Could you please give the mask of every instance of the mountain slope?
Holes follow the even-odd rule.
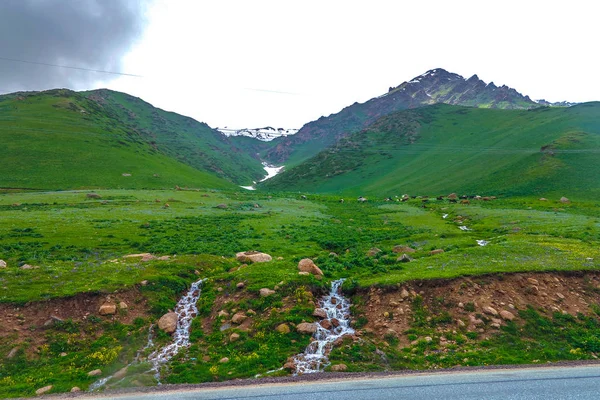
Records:
[[[380,119],[363,131],[350,135],[306,162],[285,172],[262,184],[267,189],[325,192],[341,192],[357,194],[398,195],[403,193],[435,195],[453,192],[473,194],[521,194],[575,193],[588,197],[600,194],[600,102],[583,104],[569,108],[542,108],[523,110],[478,109],[441,104],[393,113]]]
[[[246,182],[263,175],[260,163],[243,153],[240,157],[224,137],[207,126],[191,119],[157,109],[140,100],[124,94],[105,90],[81,93],[64,90],[53,90],[44,92],[17,93],[0,97],[0,139],[3,149],[0,165],[0,188],[69,189],[87,187],[114,188],[145,188],[183,186],[221,188],[235,187],[226,179]],[[230,162],[237,159],[245,162]]]
[[[296,165],[331,145],[344,136],[366,127],[382,116],[401,110],[420,107],[431,104],[440,103],[488,108],[517,109],[526,109],[540,107],[537,103],[506,86],[498,87],[492,83],[486,84],[475,75],[468,79],[438,68],[430,71],[396,87],[391,87],[387,93],[361,104],[357,103],[345,108],[336,114],[320,118],[303,126],[296,135],[284,138],[266,154],[267,159],[274,163],[285,163],[289,166]]]

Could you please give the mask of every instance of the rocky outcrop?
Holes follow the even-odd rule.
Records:
[[[167,333],[171,334],[175,331],[177,327],[178,315],[174,312],[170,312],[166,314],[165,314],[159,319],[158,324],[159,329],[160,329]]]
[[[268,262],[272,261],[272,257],[268,254],[260,252],[254,251],[247,251],[245,252],[240,252],[236,254],[236,260],[240,262],[247,263],[251,263]]]

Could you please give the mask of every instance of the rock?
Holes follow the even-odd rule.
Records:
[[[93,377],[98,376],[102,374],[102,371],[100,369],[96,369],[91,371],[86,374],[91,377]]]
[[[539,285],[539,281],[537,279],[531,278],[527,278],[527,280],[530,284],[535,285]]]
[[[170,334],[174,332],[177,328],[178,316],[175,312],[168,312],[161,317],[158,322],[158,327],[165,332]]]
[[[245,287],[245,286],[244,282],[240,282],[236,284],[236,288],[241,289]]]
[[[299,274],[297,275],[309,276],[310,274],[310,273],[305,271],[301,271],[297,273]]]
[[[229,362],[229,358],[228,357],[224,357],[218,361],[220,362],[218,363],[225,363]]]
[[[567,198],[563,196],[563,197],[560,198],[560,202],[564,204],[570,203],[570,200]]]
[[[230,343],[231,342],[234,342],[240,339],[240,335],[237,333],[232,333],[229,338]]]
[[[25,270],[30,270],[37,269],[41,268],[39,266],[35,266],[27,264],[23,264],[20,268],[20,269]]]
[[[247,263],[269,262],[272,261],[272,257],[268,254],[255,251],[247,251],[245,252],[240,252],[236,254],[236,260],[240,262]]]
[[[334,318],[333,319],[332,317],[331,322],[334,327],[339,327],[340,323],[338,319]]]
[[[512,321],[515,317],[515,315],[514,314],[510,312],[505,310],[501,310],[499,314],[502,319]]]
[[[142,286],[146,286],[148,283],[148,281],[146,280],[144,280],[140,282],[141,287]]]
[[[392,251],[395,253],[412,253],[416,252],[416,250],[408,246],[405,246],[397,245],[393,247]]]
[[[288,361],[284,364],[283,368],[289,371],[295,371],[296,369],[296,365],[295,361],[291,360],[289,361]]]
[[[218,317],[228,317],[229,315],[228,311],[222,310],[220,312],[219,310]]]
[[[539,199],[539,201],[547,201],[547,199],[542,197],[542,198]]]
[[[461,320],[459,319],[456,321],[458,326],[460,327],[464,327],[467,325]]]
[[[124,302],[123,301],[119,302],[119,306],[118,304],[119,309],[128,309],[128,305]]]
[[[73,393],[77,392],[79,392],[82,390],[78,387],[76,386],[74,387],[69,391]]]
[[[7,267],[7,263],[3,260],[0,260],[0,268],[5,268]]]
[[[397,262],[401,262],[406,263],[406,262],[410,262],[413,260],[406,254],[402,254],[402,256],[397,259]]]
[[[14,347],[14,348],[10,350],[10,351],[6,357],[7,359],[11,359],[15,357],[18,352],[19,348],[20,347]]]
[[[327,318],[327,314],[325,310],[322,308],[316,308],[313,312],[313,316],[323,319]]]
[[[123,258],[141,258],[139,259],[143,262],[145,262],[157,259],[156,258],[156,257],[150,253],[141,253],[137,254],[131,254],[123,256]]]
[[[378,248],[374,247],[367,252],[367,256],[372,257],[373,257],[382,251]]]
[[[232,317],[231,322],[235,324],[240,324],[247,319],[247,317],[244,312],[238,312]]]
[[[117,307],[116,304],[106,302],[100,306],[99,311],[98,311],[100,315],[112,315],[116,314]]]
[[[321,327],[322,327],[327,330],[330,330],[332,328],[332,324],[330,320],[325,319],[320,322]]]
[[[332,365],[331,370],[333,372],[343,372],[347,370],[347,365],[343,364]]]
[[[404,288],[403,288],[400,294],[400,297],[403,299],[405,299],[409,297],[410,295],[410,293]]]
[[[267,288],[261,288],[259,292],[260,296],[263,297],[267,297],[276,293],[275,291]]]
[[[429,252],[430,255],[434,255],[444,253],[444,250],[442,249],[436,249]]]
[[[159,261],[166,261],[170,260],[171,257],[167,255],[163,256],[161,256],[156,259]]]
[[[42,395],[52,390],[53,389],[53,385],[50,385],[43,387],[36,390],[36,395]]]
[[[458,197],[456,193],[452,193],[447,196],[448,201],[449,200],[457,200],[458,198]]]
[[[128,366],[125,366],[116,372],[112,375],[112,379],[119,380],[123,378],[127,375],[128,370]]]
[[[67,353],[66,352],[62,352],[58,355],[61,357],[66,357],[67,355]]]
[[[215,207],[221,209],[226,209],[229,207],[225,204],[221,203],[222,204],[219,204]]]
[[[276,331],[282,334],[286,334],[290,333],[290,328],[287,324],[283,323],[284,324],[281,324],[276,327]]]
[[[433,340],[432,337],[428,336],[424,338],[426,342],[430,343]]]
[[[313,275],[318,276],[323,276],[323,273],[319,268],[313,261],[312,259],[306,258],[299,261],[298,268],[300,272],[307,272]]]
[[[494,316],[496,316],[498,315],[498,311],[495,309],[489,306],[485,306],[487,307],[483,307],[482,309],[484,313]]]
[[[95,193],[89,193],[85,196],[88,198],[93,199],[101,199],[101,196],[99,194]]]
[[[296,328],[297,332],[304,334],[312,334],[316,332],[317,328],[316,324],[312,323],[307,323],[306,322],[298,324]]]

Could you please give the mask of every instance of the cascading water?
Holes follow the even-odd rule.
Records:
[[[319,305],[326,313],[327,317],[317,324],[317,329],[313,336],[313,340],[307,347],[303,353],[295,357],[294,360],[296,366],[295,375],[302,374],[321,372],[323,368],[329,365],[328,355],[332,348],[335,341],[345,335],[352,335],[356,332],[349,326],[350,322],[350,302],[341,293],[341,287],[345,279],[342,279],[332,282],[330,294],[320,300]]]
[[[174,312],[178,315],[176,330],[173,334],[173,339],[171,343],[153,352],[148,356],[147,360],[152,366],[150,370],[160,385],[160,367],[169,361],[180,349],[190,346],[190,329],[192,321],[198,312],[196,304],[201,294],[201,286],[205,279],[202,279],[193,283],[185,296],[182,297],[177,304]],[[141,353],[145,350],[154,346],[153,337],[153,330],[154,324],[149,327],[148,340],[146,346],[138,352],[133,362],[127,366],[139,363]],[[105,385],[112,377],[112,375],[98,380],[89,387],[88,391],[94,391]]]
[[[177,354],[179,350],[190,346],[190,329],[193,318],[197,316],[198,310],[196,305],[201,293],[200,288],[205,279],[201,279],[193,284],[185,296],[180,299],[174,311],[178,316],[176,329],[173,335],[173,342],[152,353],[147,357],[152,366],[151,372],[153,371],[157,380],[160,378],[160,367],[170,360],[173,356]]]

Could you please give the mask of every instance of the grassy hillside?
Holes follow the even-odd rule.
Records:
[[[278,164],[285,163],[289,167],[293,167],[310,158],[320,151],[334,144],[341,138],[367,127],[379,118],[401,110],[410,109],[440,103],[484,108],[505,109],[525,109],[536,108],[540,106],[527,96],[523,96],[514,89],[504,86],[498,87],[492,83],[486,84],[475,75],[467,79],[439,68],[431,70],[396,87],[390,87],[388,93],[369,100],[364,103],[355,103],[336,113],[305,124],[296,135],[284,138],[264,155],[267,159]]]
[[[350,136],[306,162],[264,183],[266,189],[348,193],[355,194],[400,195],[404,193],[434,195],[453,192],[469,194],[510,194],[531,195],[558,194],[590,197],[600,194],[600,163],[598,156],[600,149],[600,103],[588,103],[568,108],[541,108],[529,110],[505,110],[468,108],[441,104],[413,110],[398,112],[382,118],[368,128]]]
[[[2,161],[0,165],[0,188],[53,189],[69,189],[85,187],[104,188],[159,188],[179,186],[222,188],[234,187],[228,180],[248,183],[256,176],[262,176],[260,163],[231,147],[227,141],[219,142],[220,136],[205,125],[188,118],[156,109],[138,99],[117,92],[99,91],[81,94],[66,90],[54,90],[45,92],[19,93],[0,97],[0,140],[3,146]]]

